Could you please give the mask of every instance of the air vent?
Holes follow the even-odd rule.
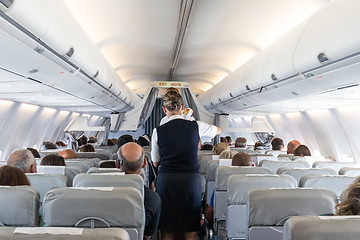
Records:
[[[34,74],[38,72],[40,70],[36,69],[33,69],[29,71],[30,74]]]
[[[37,53],[42,54],[44,51],[44,49],[39,47],[37,47],[34,49]]]
[[[325,53],[320,53],[318,56],[318,60],[322,63],[324,63],[328,61],[329,61],[329,59],[326,55]]]
[[[293,95],[298,96],[299,94],[295,92],[291,92]]]
[[[74,53],[74,49],[75,48],[71,47],[66,54],[67,57],[71,57]]]
[[[276,76],[274,75],[276,74],[271,74],[271,77],[273,81],[277,81],[278,80]]]
[[[108,88],[110,89],[113,85],[112,83]]]
[[[93,77],[94,78],[95,78],[99,75],[99,71],[97,69],[97,71]],[[111,88],[111,87],[112,86],[108,87]]]
[[[247,85],[246,84],[246,88],[248,91],[251,90],[249,86]]]

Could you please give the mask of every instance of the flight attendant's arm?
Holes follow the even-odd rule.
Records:
[[[199,136],[201,137],[205,136],[210,137],[212,138],[221,133],[221,129],[220,128],[213,125],[211,125],[207,123],[199,121],[197,121],[199,130]]]
[[[156,128],[153,131],[151,141],[151,158],[154,166],[157,168],[160,162],[159,148],[158,143],[158,138]]]

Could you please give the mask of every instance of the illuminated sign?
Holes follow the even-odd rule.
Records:
[[[180,82],[164,81],[158,81],[157,83],[156,81],[157,87],[166,88],[174,87],[175,88],[184,88],[185,86],[184,82]]]

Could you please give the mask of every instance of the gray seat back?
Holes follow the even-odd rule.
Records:
[[[355,181],[356,177],[350,176],[333,175],[325,176],[308,175],[301,178],[299,186],[302,187],[323,188],[325,188],[331,190],[335,192],[338,198],[340,198],[341,193],[350,185]]]
[[[215,181],[216,172],[216,168],[217,169],[219,165],[219,161],[217,160],[212,160],[207,162],[206,177],[206,181]]]
[[[277,172],[277,174],[282,174],[280,175],[286,174],[292,176],[296,179],[298,184],[299,184],[301,178],[306,175],[319,175],[317,176],[326,175],[337,175],[337,173],[335,170],[331,169],[326,169],[308,168],[279,168]]]
[[[360,176],[360,168],[346,167],[344,167],[340,169],[338,173],[340,174],[338,175],[354,176]]]
[[[251,161],[256,165],[254,166],[258,166],[261,161],[264,160],[276,160],[276,157],[270,154],[261,154],[257,153],[259,154],[250,154]]]
[[[136,230],[138,233],[137,240],[143,239],[143,233],[145,220],[143,196],[137,189],[130,187],[124,187],[114,188],[110,187],[108,188],[59,188],[51,190],[46,194],[43,207],[44,227],[90,227],[118,227]]]
[[[103,229],[99,228],[97,229],[75,228],[65,227],[67,228],[57,227],[50,228],[38,227],[27,228],[21,227],[0,227],[0,239],[7,239],[30,240],[102,240],[106,239],[117,240],[130,240],[129,235],[126,230],[119,228],[115,228]]]
[[[88,174],[99,173],[122,173],[120,169],[116,168],[101,168],[94,167],[90,168],[87,172]]]
[[[74,159],[68,160],[69,159],[65,160],[66,166],[72,167],[76,167],[80,168],[83,173],[86,173],[91,167],[95,167],[95,164],[90,160],[76,160]]]
[[[284,233],[283,240],[296,240],[300,239],[313,240],[317,240],[322,239],[331,240],[348,239],[346,240],[354,239],[352,240],[359,239],[360,233],[360,216],[296,216],[291,218],[285,223],[284,228]]]
[[[42,204],[45,195],[50,189],[54,188],[63,187],[67,187],[68,185],[68,180],[66,176],[65,175],[53,174],[44,174],[30,173],[26,173],[27,176],[31,184],[31,186],[35,188],[39,192],[40,196],[40,204]]]
[[[249,226],[282,226],[288,218],[293,216],[312,215],[317,216],[323,214],[328,214],[333,212],[337,201],[337,196],[333,191],[326,189],[314,189],[302,188],[288,189],[282,188],[284,189],[271,189],[251,190],[249,193]]]
[[[339,172],[340,169],[346,167],[359,168],[360,166],[359,164],[344,162],[332,162],[326,161],[324,162],[320,161],[316,161],[318,162],[314,162],[312,167],[315,168],[329,168],[333,169],[337,172]]]
[[[70,167],[66,166],[65,169],[65,175],[68,179],[68,186],[72,186],[74,177],[78,174],[81,173],[82,170],[78,167]]]
[[[206,154],[208,155],[203,155],[201,159],[199,158],[200,174],[205,176],[207,171],[207,165],[209,161],[212,161],[212,155],[210,154]]]
[[[7,226],[22,226],[33,227],[38,226],[39,220],[39,214],[40,196],[37,190],[30,186],[14,186],[10,187],[6,186],[0,186],[0,224]]]
[[[310,166],[307,162],[303,161],[277,161],[263,160],[258,164],[261,166],[266,167],[272,170],[273,173],[276,174],[278,169],[283,167],[292,168],[310,168]]]
[[[81,173],[74,177],[73,186],[76,187],[132,187],[138,190],[143,197],[144,189],[144,184],[143,180],[141,176],[137,174],[129,174],[125,175],[121,174],[113,175],[91,174]]]
[[[76,157],[79,158],[98,158],[102,160],[109,160],[110,158],[110,154],[107,152],[103,151],[100,151],[96,152],[80,152],[76,153]]]
[[[216,191],[226,191],[227,189],[227,182],[229,177],[234,174],[272,174],[271,170],[265,167],[237,166],[234,166],[230,167],[218,167],[216,171],[215,188]]]

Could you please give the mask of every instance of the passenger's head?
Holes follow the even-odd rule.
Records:
[[[183,107],[183,100],[181,96],[178,92],[172,91],[168,91],[163,97],[163,110],[165,113],[168,112],[179,112]]]
[[[90,144],[86,144],[82,146],[81,146],[79,150],[81,152],[95,152],[95,151],[94,147]]]
[[[40,158],[40,154],[39,153],[36,149],[32,148],[27,148],[27,150],[31,151],[31,152],[35,158]]]
[[[140,146],[150,146],[150,142],[143,136],[141,136],[138,138],[138,142]]]
[[[145,159],[145,154],[141,146],[135,143],[131,142],[123,145],[118,151],[118,160],[120,160],[121,168],[125,173],[130,174],[140,174],[142,168],[145,167],[146,162]]]
[[[16,167],[8,166],[5,165],[5,166],[0,167],[0,185],[3,186],[13,186],[26,185],[30,185],[30,183],[27,177],[24,172],[20,169]]]
[[[97,142],[97,138],[94,136],[90,136],[92,137],[89,137],[88,143],[96,143]]]
[[[238,137],[237,139],[236,137],[235,143],[235,147],[240,147],[245,148],[247,143],[247,139],[243,137]]]
[[[208,143],[204,143],[201,147],[200,151],[201,149],[201,151],[206,150],[212,150],[213,148],[212,144]]]
[[[341,197],[342,197],[342,201],[338,204],[336,206],[336,215],[341,215],[339,216],[348,215],[360,215],[360,182],[356,182],[351,185],[344,191]],[[343,196],[344,192],[346,196]]]
[[[165,92],[165,94],[169,92],[176,92],[180,94],[180,92],[177,88],[171,87],[169,88],[167,88]]]
[[[116,168],[116,165],[114,160],[110,160],[108,161],[104,161],[100,163],[99,168]]]
[[[234,155],[232,159],[232,166],[251,166],[251,160],[250,156],[246,153],[242,152],[239,152]]]
[[[227,150],[225,150],[221,152],[219,156],[219,159],[232,159],[234,155],[238,153],[237,151]]]
[[[65,147],[68,145],[66,144],[62,141],[57,141],[56,144],[57,146],[61,147]]]
[[[304,145],[301,145],[299,146],[295,149],[293,154],[295,155],[293,156],[311,156],[311,153],[308,147]]]
[[[40,165],[44,165],[57,166],[66,166],[64,158],[62,156],[54,155],[48,155],[44,157],[41,162]]]
[[[225,150],[230,150],[230,148],[228,144],[223,142],[219,142],[221,143],[216,144],[213,148],[212,150],[215,155],[220,155],[221,152]]]
[[[53,143],[48,141],[47,141],[43,142],[43,143],[41,147],[42,150],[56,149],[59,147],[55,146],[57,145]]]
[[[84,136],[81,136],[78,140],[79,145],[81,146],[87,144],[87,137],[83,135]]]
[[[134,140],[132,136],[127,134],[120,136],[117,140],[117,147],[119,148],[123,145],[129,142],[134,142]]]
[[[232,138],[229,136],[227,136],[225,137],[229,145],[233,144],[232,143]]]
[[[287,146],[287,154],[293,154],[295,149],[299,146],[301,145],[299,141],[295,140],[293,140],[289,142]]]
[[[76,153],[71,149],[68,149],[64,150],[57,154],[60,156],[64,158],[65,159],[71,159],[76,158]]]
[[[7,161],[7,165],[19,168],[20,169],[24,172],[27,173],[37,173],[36,163],[35,159],[33,155],[30,150],[25,149],[21,149],[13,152],[9,157]]]
[[[278,138],[274,138],[271,142],[272,148],[272,150],[276,150],[279,151],[283,149],[284,148],[284,144],[282,139]]]
[[[220,142],[224,142],[228,144],[228,142],[226,138],[224,137],[220,137]]]
[[[259,150],[263,149],[264,145],[265,144],[259,141],[257,142],[256,142],[254,146],[254,150]]]

